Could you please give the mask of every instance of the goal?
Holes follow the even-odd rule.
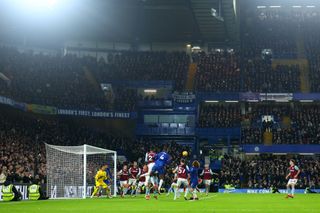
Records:
[[[117,155],[116,151],[109,150],[88,145],[74,146],[59,146],[46,144],[46,159],[47,181],[47,193],[50,198],[85,198],[90,196],[93,190],[94,184],[94,176],[102,164],[107,164],[111,173],[111,190],[113,195],[116,196],[116,169],[117,171],[116,163]]]

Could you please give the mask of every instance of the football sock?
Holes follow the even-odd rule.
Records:
[[[163,179],[160,179],[158,190],[160,190],[162,186],[163,182]]]
[[[292,185],[291,195],[293,196],[295,191],[295,187],[293,186]]]
[[[188,193],[189,189],[187,188],[186,187],[184,197],[186,197]]]
[[[97,191],[98,193],[99,187],[96,187],[95,185],[94,190],[94,192],[93,190],[92,196],[96,195]]]

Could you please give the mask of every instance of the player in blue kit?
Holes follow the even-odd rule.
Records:
[[[156,175],[154,174],[158,173],[160,181],[159,182],[158,190],[159,192],[163,184],[164,177],[165,171],[164,167],[170,163],[171,159],[171,156],[166,152],[164,151],[159,153],[155,156],[155,164],[152,169],[151,174],[152,175]]]
[[[199,179],[198,176],[198,172],[200,165],[201,164],[197,161],[193,161],[192,166],[189,171],[190,177],[190,191],[192,194],[192,198],[191,196],[190,200],[198,200],[197,193],[197,187]]]

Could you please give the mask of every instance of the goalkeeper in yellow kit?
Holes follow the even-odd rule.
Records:
[[[111,182],[111,180],[109,174],[107,174],[106,170],[108,169],[108,165],[102,165],[98,171],[95,176],[95,185],[94,190],[91,196],[92,199],[101,189],[101,188],[105,189],[109,198],[113,197],[111,195],[111,193],[110,186],[105,183],[107,182]]]

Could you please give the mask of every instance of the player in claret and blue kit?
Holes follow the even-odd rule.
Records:
[[[197,186],[199,182],[198,173],[200,165],[201,164],[197,161],[193,161],[192,166],[189,171],[190,177],[190,191],[192,194],[192,198],[191,196],[190,200],[198,200],[197,193]]]
[[[213,175],[218,175],[218,174],[213,172],[209,166],[209,164],[205,164],[205,166],[201,174],[199,175],[202,176],[203,176],[203,182],[205,186],[205,191],[207,197],[210,189],[211,182],[212,184]]]
[[[177,174],[177,182],[174,192],[175,190],[174,200],[176,200],[179,196],[180,198],[180,192],[179,194],[180,187],[182,184],[185,188],[185,191],[184,198],[187,199],[188,189],[188,175],[189,167],[185,164],[185,160],[183,159],[181,160],[180,161],[180,165],[177,166],[173,171],[173,173]]]
[[[295,162],[292,158],[289,163],[290,165],[289,169],[289,173],[286,177],[286,179],[289,179],[287,185],[287,194],[286,198],[294,198],[295,185],[297,184],[299,173],[300,175],[300,169],[295,164]],[[290,188],[291,186],[291,193],[289,193]]]
[[[141,177],[139,178],[144,178],[145,180],[144,186],[146,187],[146,192],[145,196],[147,200],[150,199],[151,184],[152,181],[154,185],[154,180],[156,179],[150,177],[152,169],[155,163],[155,160],[156,154],[153,150],[152,147],[149,152],[147,152],[145,157],[145,161],[147,164],[147,171],[139,176]]]

